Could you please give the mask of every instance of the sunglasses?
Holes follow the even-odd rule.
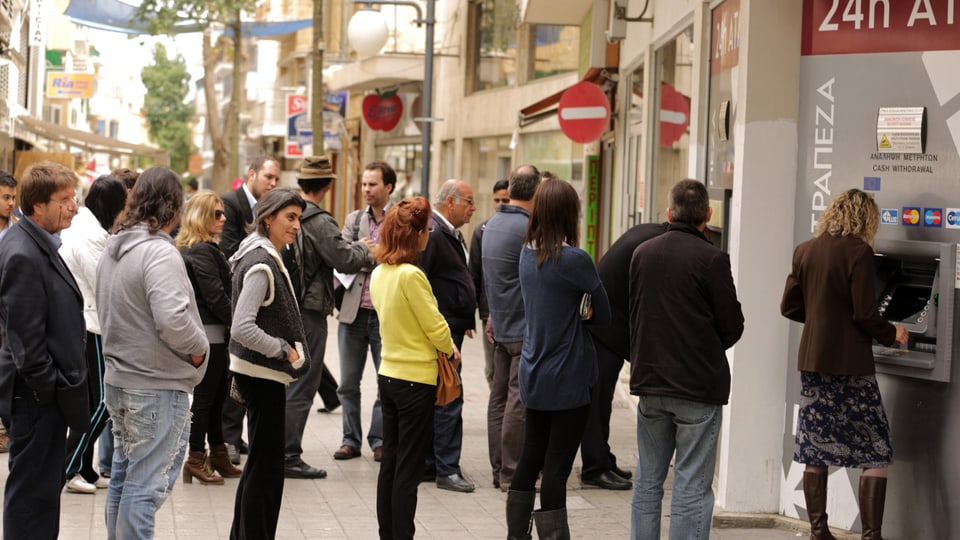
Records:
[[[216,220],[218,220],[222,218],[225,214],[226,213],[222,210],[218,210],[215,210],[214,215]]]

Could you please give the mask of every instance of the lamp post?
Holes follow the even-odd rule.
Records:
[[[365,4],[369,9],[363,9],[354,14],[348,25],[348,39],[356,51],[362,56],[370,56],[378,53],[387,41],[387,27],[379,13],[369,8],[373,5],[392,5],[413,7],[417,13],[417,18],[414,22],[419,26],[425,25],[426,42],[424,56],[424,76],[422,100],[422,150],[421,195],[429,199],[429,185],[431,154],[432,124],[433,64],[434,53],[433,49],[435,17],[435,0],[426,0],[426,18],[424,18],[419,4],[413,1],[395,0],[353,0],[353,4]]]

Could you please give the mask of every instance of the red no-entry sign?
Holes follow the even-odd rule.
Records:
[[[582,144],[597,140],[603,133],[608,125],[610,113],[609,102],[606,95],[598,85],[588,82],[580,82],[567,89],[561,97],[558,107],[558,114],[560,126],[563,132],[573,141]]]

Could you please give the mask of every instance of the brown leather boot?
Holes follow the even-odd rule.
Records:
[[[205,452],[201,451],[190,451],[183,467],[183,481],[186,483],[192,483],[192,479],[196,478],[203,484],[220,485],[224,485],[224,479],[209,467],[206,458]]]
[[[861,540],[882,540],[881,529],[885,503],[885,496],[887,481],[886,477],[861,476],[859,486],[859,500],[862,528]]]
[[[241,476],[242,470],[234,466],[231,462],[227,448],[225,444],[222,444],[211,447],[209,457],[209,465],[224,478],[235,478]]]
[[[811,472],[804,472],[803,479],[803,488],[808,516],[811,525],[810,540],[835,540],[828,527],[828,517],[826,513],[827,480],[828,472],[824,471],[819,473]]]

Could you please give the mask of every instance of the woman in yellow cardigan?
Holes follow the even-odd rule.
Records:
[[[437,350],[447,353],[455,364],[459,363],[459,352],[454,345],[448,325],[440,313],[430,285],[423,271],[415,264],[418,253],[424,250],[429,239],[431,210],[429,202],[422,197],[401,200],[389,210],[381,227],[379,245],[374,251],[379,264],[371,275],[370,296],[381,323],[380,330],[382,345],[378,382],[383,416],[383,454],[377,486],[377,513],[380,539],[413,539],[415,530],[414,522],[417,500],[417,490],[429,441],[432,441],[433,414],[438,374]]]

